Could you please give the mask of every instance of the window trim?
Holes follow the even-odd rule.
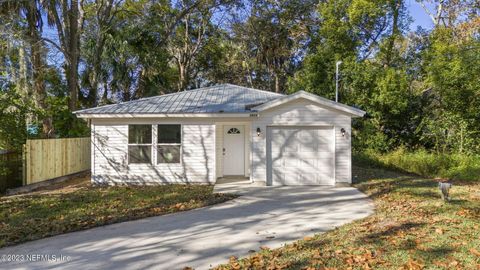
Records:
[[[152,164],[155,158],[153,155],[154,142],[153,137],[154,134],[153,125],[147,124],[128,124],[127,127],[127,162],[129,166],[132,165]],[[129,140],[130,135],[129,132],[130,126],[136,126],[134,125],[141,126],[151,126],[151,143],[147,144],[144,143],[140,144],[130,143]],[[150,153],[150,162],[140,163],[131,163],[130,160],[130,152],[129,147],[132,146],[151,146]]]
[[[242,134],[242,133],[239,129],[235,127],[231,127],[227,132],[226,134],[229,135],[235,135]]]
[[[154,149],[155,155],[155,165],[157,166],[174,165],[182,165],[183,163],[183,139],[184,135],[183,124],[177,123],[158,123],[154,125],[155,131]],[[180,127],[180,143],[158,143],[159,126],[161,126],[162,125],[175,125]],[[180,147],[179,156],[180,154],[179,161],[180,162],[172,163],[159,163],[158,160],[158,147],[161,146],[178,146]]]

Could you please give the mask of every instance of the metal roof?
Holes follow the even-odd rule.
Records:
[[[251,108],[284,96],[284,95],[266,91],[228,84],[219,85],[157,96],[104,106],[76,111],[75,114],[154,114],[187,113],[246,113],[251,112]]]

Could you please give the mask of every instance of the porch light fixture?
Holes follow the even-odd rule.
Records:
[[[256,132],[257,132],[257,136],[260,136],[261,135],[261,131],[260,127],[257,127]]]
[[[346,132],[344,128],[340,128],[342,129],[340,130],[342,134],[342,138],[343,137],[345,136],[345,132]]]

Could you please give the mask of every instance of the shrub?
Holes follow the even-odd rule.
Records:
[[[408,151],[403,148],[384,154],[371,151],[367,151],[359,153],[354,153],[354,163],[360,165],[367,166],[382,167],[399,170],[424,176],[434,178],[445,178],[457,180],[480,180],[480,155],[467,155],[457,154],[435,153],[424,150]]]

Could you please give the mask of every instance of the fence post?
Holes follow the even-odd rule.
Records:
[[[26,185],[26,174],[27,170],[26,168],[27,164],[26,157],[26,150],[27,152],[26,144],[23,144],[22,149],[22,185]]]

